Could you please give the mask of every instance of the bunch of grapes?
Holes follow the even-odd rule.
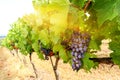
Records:
[[[89,34],[85,32],[83,33],[77,32],[73,32],[71,41],[71,45],[72,53],[71,51],[72,59],[72,69],[78,71],[80,68],[82,64],[81,60],[84,56],[84,54],[87,50],[89,44],[90,38]]]

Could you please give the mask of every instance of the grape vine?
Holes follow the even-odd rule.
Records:
[[[14,50],[19,50],[22,54],[26,55],[30,55],[31,64],[35,67],[34,65],[32,61],[31,56],[33,52],[36,52],[39,58],[45,60],[49,60],[50,58],[53,67],[54,73],[55,71],[56,80],[58,80],[57,74],[56,71],[59,59],[62,59],[64,63],[70,63],[73,69],[77,71],[81,68],[88,70],[97,66],[98,63],[94,62],[91,58],[97,58],[95,55],[91,54],[91,49],[98,50],[100,49],[100,45],[102,40],[105,39],[111,39],[110,45],[109,48],[114,51],[112,52],[110,56],[113,62],[116,64],[120,65],[120,46],[119,48],[120,43],[119,38],[120,40],[120,7],[119,9],[120,1],[118,0],[103,0],[105,1],[97,0],[34,0],[32,1],[35,12],[31,14],[25,15],[12,24],[8,34],[4,40],[2,41],[2,45],[10,49],[11,50],[16,49]],[[56,61],[55,65],[54,65],[51,57],[55,56],[56,60]],[[34,67],[34,70],[36,71],[36,69]],[[35,72],[35,73],[37,77],[37,73]]]

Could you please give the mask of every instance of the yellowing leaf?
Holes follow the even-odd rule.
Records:
[[[39,35],[39,37],[41,41],[44,45],[48,45],[50,41],[49,38],[48,31],[46,30],[41,30],[38,35]]]

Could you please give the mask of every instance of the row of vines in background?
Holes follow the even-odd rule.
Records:
[[[25,15],[12,24],[8,34],[4,40],[3,39],[2,45],[5,46],[11,50],[16,49],[14,50],[19,50],[22,54],[26,55],[30,55],[31,64],[33,65],[34,69],[35,70],[36,70],[33,63],[32,62],[31,56],[33,52],[37,53],[39,58],[45,60],[49,60],[50,58],[55,74],[55,76],[57,76],[56,70],[59,59],[62,59],[64,63],[70,63],[73,69],[77,71],[81,68],[88,70],[97,66],[99,64],[89,59],[92,58],[96,58],[96,56],[91,53],[91,49],[96,50],[100,50],[101,40],[106,39],[111,39],[110,46],[109,48],[114,52],[109,56],[111,57],[113,62],[116,64],[120,65],[120,45],[120,15],[120,7],[119,9],[120,1],[118,0],[103,0],[105,1],[97,0],[34,0],[32,1],[35,12],[27,15]],[[53,56],[56,58],[56,62],[54,66],[52,59],[51,58]],[[56,78],[56,80],[58,80],[57,77]]]
[[[1,47],[2,40],[1,38],[0,41],[0,45]]]

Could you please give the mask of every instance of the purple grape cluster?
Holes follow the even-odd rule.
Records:
[[[71,51],[72,59],[72,69],[78,71],[80,68],[82,64],[81,60],[84,56],[84,54],[87,50],[89,44],[90,38],[89,34],[85,32],[83,33],[77,32],[73,32],[71,41],[71,45],[72,53]]]

